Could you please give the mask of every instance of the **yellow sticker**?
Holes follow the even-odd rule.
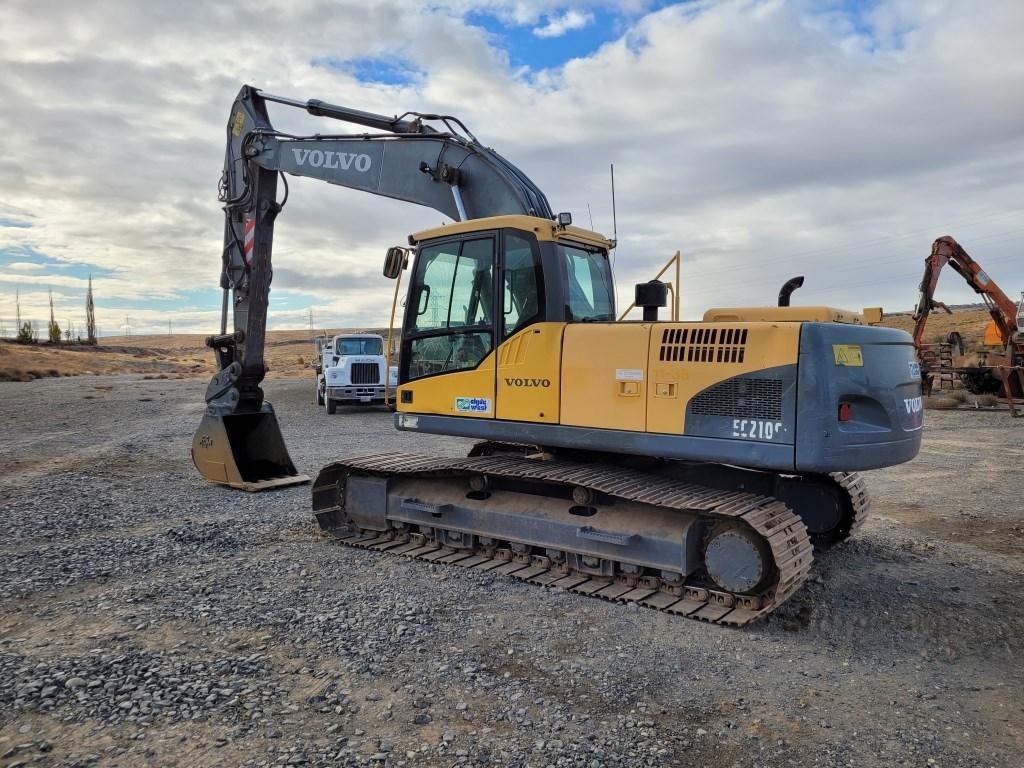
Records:
[[[835,360],[835,364],[840,366],[863,367],[863,359],[861,347],[858,345],[832,345]]]
[[[234,115],[232,126],[232,133],[235,138],[239,137],[242,131],[245,119],[244,111],[240,110]]]

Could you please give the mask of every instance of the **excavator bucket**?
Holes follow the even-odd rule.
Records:
[[[209,481],[247,491],[254,492],[309,482],[310,477],[298,473],[290,458],[274,412],[267,404],[258,412],[219,416],[207,412],[193,438],[192,457],[197,470]]]

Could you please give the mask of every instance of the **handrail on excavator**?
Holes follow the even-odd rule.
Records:
[[[671,294],[672,298],[670,319],[674,322],[678,322],[680,315],[679,305],[680,301],[679,291],[681,267],[681,253],[678,249],[674,254],[652,280],[657,281],[675,264],[675,281],[666,283],[667,288]],[[637,306],[635,300],[621,314],[617,319],[620,323]]]

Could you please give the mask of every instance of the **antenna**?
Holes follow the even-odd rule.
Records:
[[[610,164],[611,188],[613,223],[613,240],[615,244],[615,249],[617,252],[617,225],[616,206],[615,191],[614,168],[614,163]],[[614,267],[614,253],[613,255],[612,266]]]
[[[615,165],[613,162],[610,166],[611,172],[611,238],[615,243],[616,247],[618,244],[618,223],[615,217]]]
[[[590,228],[592,232],[594,229],[594,225],[593,220],[590,203],[588,201],[587,205],[589,221],[590,221]]]

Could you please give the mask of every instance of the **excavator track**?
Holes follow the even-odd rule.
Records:
[[[725,491],[615,466],[505,455],[475,456],[460,459],[397,454],[382,454],[344,460],[322,468],[313,488],[313,508],[322,530],[347,545],[425,561],[511,576],[531,583],[653,609],[718,624],[741,626],[765,616],[796,592],[807,578],[813,558],[813,546],[803,522],[785,503],[770,497],[743,492]],[[466,490],[496,482],[528,483],[537,488],[569,490],[576,501],[598,496],[611,502],[639,504],[648,509],[681,513],[679,520],[699,523],[707,559],[713,542],[725,564],[737,545],[765,556],[764,575],[750,591],[732,591],[720,588],[706,567],[696,568],[685,576],[636,566],[627,560],[606,563],[599,574],[586,566],[588,558],[570,550],[555,552],[508,538],[493,539],[453,527],[445,521],[435,525],[375,524],[372,528],[358,523],[366,517],[346,507],[346,486],[355,477],[428,480],[466,479]],[[616,544],[617,534],[580,527],[579,535]],[[430,506],[413,499],[404,499],[401,504],[420,509]]]
[[[824,551],[844,541],[860,528],[870,515],[871,503],[865,478],[857,472],[834,472],[826,475],[813,475],[808,478],[828,489],[834,494],[830,501],[837,506],[830,527],[824,530],[816,530],[813,522],[804,517],[804,508],[795,498],[788,496],[783,499],[790,508],[804,519],[811,539],[817,551]],[[482,441],[475,444],[468,453],[469,457],[501,455],[526,456],[544,453],[544,447],[525,444],[496,441]],[[718,488],[751,490],[742,476],[750,472],[714,464],[714,470],[732,472],[731,476],[716,478],[715,482],[711,481],[706,464],[692,464],[691,467],[704,483]],[[679,474],[679,470],[685,463],[671,461],[661,467],[656,463],[646,470],[659,475],[686,481],[691,481],[692,474]],[[762,486],[752,491],[765,495],[775,495],[769,486]],[[770,473],[756,473],[763,477],[769,477]],[[815,505],[820,500],[811,500],[808,505]]]
[[[865,478],[857,472],[829,473],[830,478],[845,491],[849,503],[848,522],[844,521],[843,534],[834,543],[844,540],[858,530],[870,515],[871,507],[871,501]]]

